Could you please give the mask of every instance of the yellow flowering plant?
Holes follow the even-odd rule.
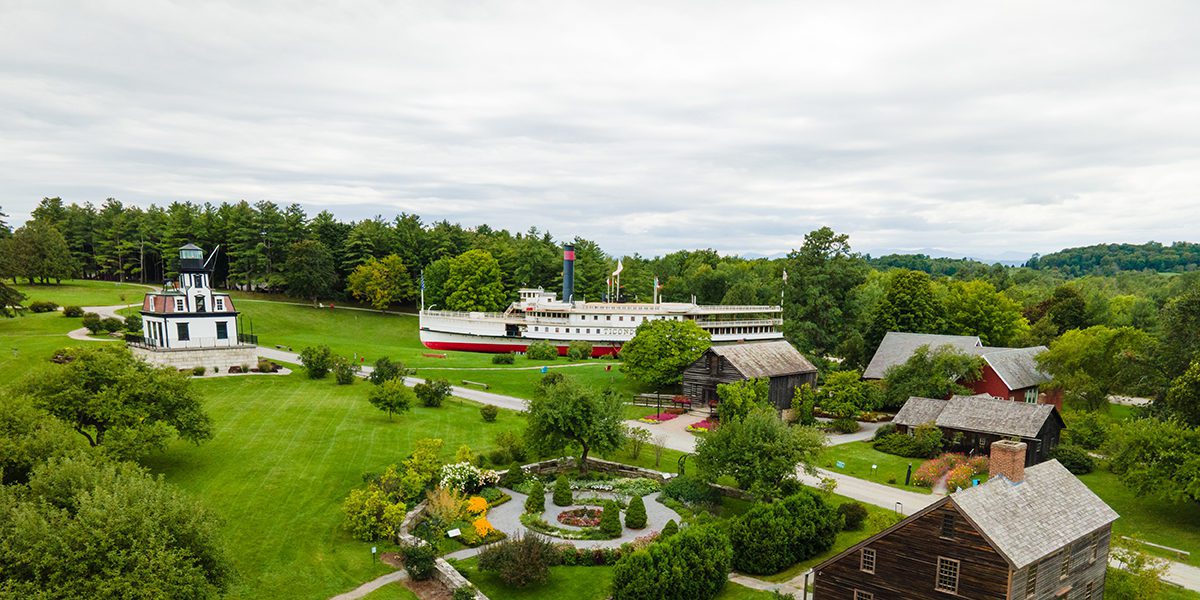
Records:
[[[481,539],[486,537],[496,530],[494,528],[491,524],[485,517],[480,517],[473,522],[472,524],[476,533]]]
[[[467,506],[469,513],[484,515],[488,508],[488,501],[484,498],[480,496],[474,496],[469,498]]]

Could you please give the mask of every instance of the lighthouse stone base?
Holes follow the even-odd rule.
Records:
[[[227,372],[229,367],[236,366],[256,367],[258,361],[257,346],[249,345],[215,348],[161,348],[149,349],[130,345],[130,349],[134,355],[153,365],[183,369],[188,369],[201,366],[211,369],[215,367]]]

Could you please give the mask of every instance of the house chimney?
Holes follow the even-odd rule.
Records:
[[[991,476],[1003,475],[1010,481],[1014,483],[1024,482],[1025,476],[1025,466],[1027,445],[1023,441],[999,440],[992,443],[990,449],[989,471]]]

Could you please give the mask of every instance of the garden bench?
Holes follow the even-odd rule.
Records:
[[[484,389],[490,389],[490,386],[488,384],[481,382],[477,382],[466,380],[461,380],[461,384],[465,386],[468,385],[473,385],[482,387]]]
[[[438,358],[443,359],[447,358],[447,354],[441,353],[423,353],[422,357],[431,358]]]

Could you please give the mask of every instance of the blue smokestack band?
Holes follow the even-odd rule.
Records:
[[[575,258],[574,245],[565,243],[563,255],[563,288],[562,299],[565,303],[573,301],[574,280],[574,262]]]

